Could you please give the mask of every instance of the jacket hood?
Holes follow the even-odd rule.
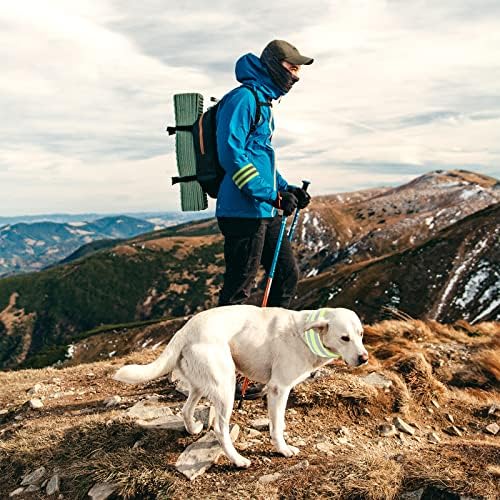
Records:
[[[239,58],[236,63],[235,70],[236,78],[240,83],[253,86],[257,88],[272,99],[277,99],[285,94],[273,82],[267,70],[257,56],[251,53],[248,53]]]

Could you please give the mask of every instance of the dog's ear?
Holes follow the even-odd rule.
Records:
[[[316,330],[317,333],[321,335],[326,333],[328,330],[328,326],[329,324],[327,319],[322,318],[320,319],[314,320],[311,322],[306,322],[304,331],[307,331],[311,329]]]

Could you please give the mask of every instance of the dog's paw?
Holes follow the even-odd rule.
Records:
[[[277,450],[277,451],[283,455],[288,458],[292,457],[296,455],[300,452],[299,448],[289,445],[284,446],[286,447],[282,447]]]
[[[251,463],[251,461],[241,456],[239,456],[234,462],[235,465],[240,468],[246,468],[250,467]]]
[[[198,421],[197,421],[190,424],[188,428],[186,425],[186,431],[187,429],[188,433],[193,435],[195,434],[199,434],[203,429],[203,423]]]

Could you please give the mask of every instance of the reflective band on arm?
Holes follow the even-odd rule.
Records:
[[[236,184],[239,189],[240,189],[252,179],[258,176],[259,174],[256,168],[252,164],[248,164],[236,172],[232,177],[233,182]]]

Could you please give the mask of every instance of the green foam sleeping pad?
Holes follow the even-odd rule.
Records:
[[[203,95],[195,93],[174,94],[175,126],[181,126],[192,125],[203,113]],[[176,152],[177,164],[179,176],[183,176],[196,175],[196,160],[192,132],[177,130],[176,135]],[[198,211],[206,209],[208,206],[207,194],[202,189],[198,181],[180,182],[181,194],[181,207],[182,211]]]

